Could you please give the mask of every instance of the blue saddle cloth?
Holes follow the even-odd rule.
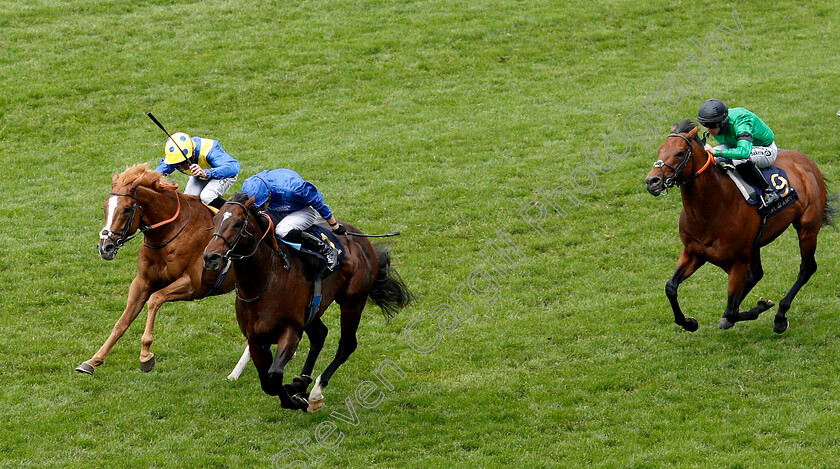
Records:
[[[325,278],[334,272],[327,269],[327,262],[324,256],[309,249],[297,243],[292,243],[284,240],[278,237],[277,240],[283,242],[303,254],[305,259],[313,261],[310,264],[321,278]],[[326,243],[334,246],[338,251],[338,263],[335,270],[339,270],[346,259],[345,249],[334,233],[329,230],[321,226],[316,224],[307,229],[306,231],[316,236]]]
[[[277,238],[302,254],[303,259],[308,263],[314,272],[314,286],[312,298],[307,309],[308,312],[304,327],[308,327],[316,316],[322,300],[321,287],[321,281],[340,268],[346,259],[345,248],[331,231],[319,225],[314,225],[307,229],[308,232],[318,237],[323,241],[334,246],[338,251],[338,262],[336,268],[332,271],[327,268],[327,262],[325,257],[320,254],[310,250],[297,243],[293,243]]]
[[[798,195],[796,191],[790,184],[786,171],[775,166],[771,166],[760,170],[765,179],[779,196],[779,200],[767,207],[763,207],[760,196],[762,192],[758,187],[742,178],[737,171],[732,170],[731,174],[735,176],[744,184],[752,188],[752,190],[748,195],[744,194],[746,199],[749,204],[758,207],[759,213],[767,215],[768,218],[777,214],[793,202],[798,199]],[[728,163],[731,160],[723,160]]]

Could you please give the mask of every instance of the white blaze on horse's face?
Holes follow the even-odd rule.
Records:
[[[118,202],[118,196],[111,196],[108,201],[106,223],[104,227],[100,233],[100,239],[104,240],[108,238],[109,234],[113,232],[110,229],[114,220]]]
[[[223,214],[222,222],[226,221],[226,220],[232,216],[232,214],[231,212],[227,212]]]

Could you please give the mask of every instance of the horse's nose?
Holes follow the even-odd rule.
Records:
[[[99,252],[101,257],[105,260],[112,260],[115,256],[117,251],[116,247],[112,241],[108,240],[103,240],[99,245]]]
[[[221,268],[222,257],[220,254],[212,252],[205,252],[203,256],[204,260],[205,269],[213,271],[217,271]]]
[[[661,177],[657,176],[649,176],[645,181],[648,192],[655,196],[659,195],[662,191],[662,185],[663,183]]]

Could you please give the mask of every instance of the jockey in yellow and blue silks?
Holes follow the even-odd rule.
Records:
[[[762,203],[767,206],[778,200],[779,196],[774,191],[761,173],[760,168],[768,168],[775,162],[778,152],[773,132],[758,116],[744,108],[736,108],[728,109],[725,103],[718,99],[709,99],[702,104],[698,112],[697,121],[704,126],[720,145],[713,147],[706,143],[705,149],[713,153],[715,157],[729,159],[743,178],[759,187],[762,191]]]
[[[245,180],[241,190],[247,196],[256,198],[254,205],[271,217],[275,224],[275,234],[288,242],[303,244],[309,249],[324,256],[330,270],[334,270],[338,261],[338,251],[334,246],[305,231],[321,219],[325,220],[335,234],[342,235],[347,232],[335,219],[329,207],[324,202],[323,196],[312,183],[306,181],[297,173],[289,169],[276,169],[274,170],[265,170]]]
[[[167,139],[165,146],[165,156],[155,171],[165,174],[169,174],[176,170],[188,174],[190,178],[184,190],[185,195],[198,195],[202,202],[218,209],[226,202],[222,197],[231,187],[234,183],[240,170],[240,163],[225,152],[217,140],[198,137],[192,137],[182,132],[177,132]]]

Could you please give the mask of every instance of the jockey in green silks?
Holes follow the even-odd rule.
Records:
[[[762,190],[761,199],[765,207],[777,201],[779,197],[764,178],[759,168],[769,168],[777,158],[778,149],[774,141],[774,135],[770,128],[755,114],[744,108],[736,108],[728,109],[725,103],[718,99],[709,99],[700,106],[696,120],[706,128],[719,144],[718,146],[705,145],[706,150],[713,153],[715,157],[731,160],[739,174],[746,180],[754,184]]]

